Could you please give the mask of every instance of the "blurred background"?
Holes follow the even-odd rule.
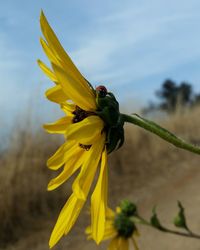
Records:
[[[0,249],[13,250],[47,250],[49,237],[60,210],[71,192],[71,185],[73,178],[60,188],[52,192],[46,192],[48,181],[56,174],[46,168],[46,161],[64,141],[57,135],[48,135],[42,129],[42,124],[53,121],[61,115],[59,107],[45,99],[43,92],[53,84],[42,74],[35,61],[39,58],[48,64],[39,42],[40,33],[39,16],[42,9],[66,50],[85,77],[95,86],[103,84],[117,96],[123,112],[132,113],[137,112],[148,118],[155,120],[163,126],[185,139],[200,146],[200,34],[199,30],[200,16],[200,2],[196,0],[173,0],[131,1],[97,0],[51,1],[0,0],[0,7],[0,119]],[[199,156],[177,149],[137,127],[126,126],[126,140],[123,148],[111,155],[109,159],[109,182],[110,204],[114,209],[121,199],[127,198],[137,203],[141,212],[146,218],[150,218],[152,206],[157,205],[161,220],[169,226],[177,212],[176,200],[182,201],[192,230],[200,233],[200,218],[199,214],[200,202],[199,187],[200,183]],[[139,245],[141,250],[153,250],[183,249],[196,250],[200,249],[200,241],[165,235],[151,229],[140,227]],[[106,243],[97,248],[93,242],[86,241],[83,231],[89,222],[88,203],[70,234],[62,239],[55,249],[106,249]]]

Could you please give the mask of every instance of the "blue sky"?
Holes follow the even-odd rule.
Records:
[[[72,1],[66,0],[39,0],[32,1],[18,0],[2,0],[0,4],[0,73],[1,79],[0,106],[3,111],[0,115],[10,119],[16,115],[25,108],[30,109],[34,106],[35,112],[54,111],[54,105],[44,99],[43,93],[51,84],[40,71],[36,63],[37,58],[47,61],[40,47],[39,40],[40,35],[39,18],[40,11],[42,8],[50,23],[67,51],[81,71],[93,85],[106,84],[110,90],[114,92],[121,102],[131,101],[137,108],[154,98],[155,90],[159,88],[164,79],[171,78],[178,82],[185,80],[194,84],[195,90],[200,92],[200,0],[178,0],[174,1],[154,0],[128,0],[122,1],[110,0],[76,0]]]

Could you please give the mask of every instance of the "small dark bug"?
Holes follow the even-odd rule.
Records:
[[[107,94],[108,93],[106,87],[102,85],[100,85],[96,87],[96,92],[100,98],[105,97]]]

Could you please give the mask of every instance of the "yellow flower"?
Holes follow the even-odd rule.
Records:
[[[56,133],[63,134],[66,140],[65,142],[47,162],[47,166],[53,170],[57,170],[63,167],[62,172],[55,178],[50,181],[48,185],[48,190],[53,190],[62,184],[79,169],[79,173],[72,186],[73,193],[69,198],[61,211],[50,238],[49,244],[51,248],[58,242],[63,235],[68,233],[76,221],[89,193],[95,175],[100,162],[100,168],[98,180],[95,188],[91,197],[91,215],[92,235],[98,244],[103,238],[105,226],[105,213],[107,205],[107,154],[123,144],[123,124],[119,118],[119,106],[116,100],[112,94],[108,92],[104,86],[99,86],[94,90],[91,85],[81,74],[63,48],[42,12],[40,19],[41,28],[44,38],[39,39],[44,51],[51,63],[52,69],[51,69],[38,59],[38,63],[43,72],[56,84],[45,92],[48,99],[60,105],[61,109],[65,112],[65,116],[53,123],[44,125],[44,128],[50,133]]]
[[[43,13],[41,13],[40,23],[44,38],[40,39],[41,45],[51,64],[51,69],[38,59],[38,63],[43,72],[56,84],[46,91],[46,95],[49,100],[59,104],[66,115],[54,123],[44,125],[44,128],[50,133],[64,134],[65,142],[47,162],[48,167],[53,170],[57,170],[63,168],[60,174],[55,178],[51,180],[48,186],[48,190],[53,190],[62,184],[77,171],[80,171],[73,184],[72,188],[73,192],[61,211],[55,226],[51,235],[49,244],[51,248],[58,242],[63,235],[68,233],[76,221],[86,200],[99,165],[100,165],[99,175],[97,183],[91,197],[91,225],[90,232],[91,236],[97,243],[111,235],[115,236],[110,245],[110,249],[128,249],[128,238],[133,238],[125,236],[113,226],[111,231],[107,230],[108,224],[106,220],[107,202],[107,154],[122,146],[124,139],[124,122],[128,122],[141,127],[157,135],[178,147],[200,154],[200,148],[194,146],[186,143],[171,133],[154,123],[135,114],[131,116],[119,113],[119,105],[113,94],[107,91],[105,87],[100,85],[94,90],[92,86],[81,74],[63,48],[49,24]]]
[[[131,222],[130,216],[123,214],[119,208],[120,207],[117,207],[115,212],[108,208],[107,208],[105,229],[103,239],[105,241],[111,239],[110,244],[109,242],[108,250],[128,250],[130,241],[133,245],[135,250],[139,250],[139,249],[136,242],[134,238],[134,236],[138,236],[139,234],[135,225],[132,221]],[[91,227],[87,227],[85,232],[88,236],[88,240],[93,238],[91,231],[92,233],[92,231]]]

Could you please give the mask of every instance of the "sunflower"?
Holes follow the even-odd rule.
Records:
[[[44,128],[50,133],[64,134],[65,141],[55,153],[47,162],[48,169],[55,170],[62,168],[62,172],[48,183],[48,190],[53,190],[62,184],[77,171],[79,172],[72,186],[72,193],[61,211],[51,235],[49,245],[51,248],[59,241],[62,236],[68,234],[77,219],[86,200],[94,178],[99,166],[100,166],[99,174],[97,182],[91,197],[91,220],[92,236],[98,244],[102,240],[104,233],[106,217],[107,201],[107,155],[115,149],[120,147],[123,143],[123,123],[120,118],[119,106],[113,94],[108,92],[106,88],[101,85],[94,89],[90,83],[83,77],[63,48],[42,11],[40,19],[41,28],[44,38],[40,39],[43,49],[51,64],[51,69],[38,59],[38,63],[43,72],[56,84],[46,91],[46,97],[60,106],[65,115],[60,119],[53,123],[44,125]]]
[[[128,210],[127,207],[127,202],[125,202],[125,204],[126,208],[117,207],[115,212],[109,208],[107,208],[106,217],[105,229],[103,238],[103,242],[110,239],[111,240],[108,246],[108,250],[128,250],[129,248],[129,243],[133,244],[135,250],[139,250],[138,246],[134,237],[139,235],[138,231],[134,223],[131,219],[135,212],[135,208],[133,204],[129,202],[128,203]],[[88,236],[88,240],[93,238],[92,234],[92,230],[90,226],[88,227],[87,227],[85,232]]]
[[[42,11],[40,19],[41,29],[44,36],[40,40],[43,49],[50,62],[51,67],[46,66],[42,61],[38,60],[39,66],[55,85],[46,91],[46,96],[49,100],[58,104],[64,113],[64,116],[55,122],[43,126],[50,133],[54,133],[63,134],[65,141],[55,153],[47,162],[47,166],[52,170],[62,170],[59,175],[50,181],[48,185],[48,190],[53,190],[62,184],[77,171],[79,172],[72,186],[72,193],[61,211],[51,235],[49,244],[52,248],[60,239],[64,235],[68,234],[76,221],[87,199],[94,178],[97,172],[99,173],[97,182],[91,197],[91,236],[98,244],[105,236],[104,232],[107,224],[106,218],[107,204],[107,186],[108,178],[107,155],[122,146],[124,141],[124,123],[127,122],[139,126],[178,147],[195,153],[200,154],[200,148],[188,143],[177,137],[170,132],[153,122],[143,118],[136,114],[128,115],[124,114],[120,114],[119,105],[113,94],[107,91],[106,87],[101,85],[94,89],[79,71],[63,48]],[[127,245],[127,237],[117,234],[110,246],[123,246]],[[113,232],[118,232],[114,226]]]

